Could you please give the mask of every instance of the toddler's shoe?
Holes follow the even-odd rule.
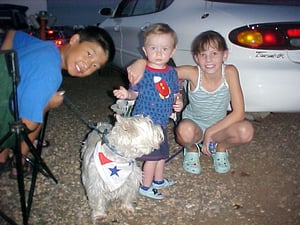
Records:
[[[154,199],[160,199],[158,200],[165,198],[163,197],[165,196],[158,192],[158,189],[154,188],[151,187],[146,190],[141,187],[139,187],[139,193],[144,196],[147,197]]]
[[[163,180],[159,182],[153,181],[152,184],[152,188],[159,189],[161,189],[172,186],[174,183],[174,181],[170,179],[163,179]]]
[[[225,152],[216,152],[213,156],[214,167],[216,172],[219,173],[225,173],[229,172],[231,167],[228,158],[228,153],[227,151]]]

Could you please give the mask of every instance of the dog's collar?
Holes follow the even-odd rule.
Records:
[[[102,140],[111,152],[112,152],[120,156],[121,156],[121,157],[126,159],[126,157],[114,147],[110,145],[108,140],[105,135],[103,135]]]

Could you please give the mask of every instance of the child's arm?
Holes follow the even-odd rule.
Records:
[[[13,45],[13,41],[14,37],[16,31],[14,30],[11,30],[7,31],[7,32],[5,36],[5,40],[4,38],[1,48],[1,50],[8,50],[12,49]]]
[[[141,79],[143,76],[144,72],[147,62],[145,59],[138,59],[129,66],[127,68],[128,78],[130,82],[133,86],[137,84]]]
[[[141,79],[143,76],[144,72],[147,62],[145,59],[138,59],[129,66],[127,67],[128,77],[129,80],[132,85],[136,85]],[[197,85],[198,73],[198,68],[195,66],[185,65],[183,66],[175,67],[176,70],[178,75],[178,78],[182,80],[187,80],[191,82],[191,88],[195,87]]]
[[[178,76],[178,78],[182,80],[186,80],[189,81],[191,90],[194,90],[196,88],[198,80],[198,70],[197,66],[183,65],[184,66],[179,66],[175,68],[177,72]]]
[[[129,90],[128,90],[122,86],[119,87],[121,88],[113,90],[113,93],[116,98],[121,99],[133,100],[137,98],[138,94],[139,93]]]

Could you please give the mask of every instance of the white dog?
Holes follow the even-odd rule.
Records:
[[[140,184],[142,180],[142,173],[140,168],[136,165],[135,158],[140,157],[145,154],[148,154],[155,149],[159,148],[159,144],[163,141],[163,133],[161,127],[153,124],[149,117],[138,116],[130,117],[123,117],[116,114],[116,122],[114,126],[107,123],[98,124],[96,129],[90,133],[82,146],[81,152],[82,164],[82,181],[85,188],[86,192],[92,212],[93,221],[102,220],[107,216],[106,211],[107,205],[113,200],[120,199],[122,202],[122,210],[128,213],[133,213],[134,209],[133,204]]]

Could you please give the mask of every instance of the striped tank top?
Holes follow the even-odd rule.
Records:
[[[225,78],[225,65],[223,65],[222,70],[222,75],[223,81],[219,87],[215,90],[209,93],[201,84],[202,77],[202,73],[200,68],[198,65],[198,77],[197,84],[196,88],[192,91],[190,89],[190,84],[188,84],[188,97],[189,103],[184,110],[182,116],[183,119],[190,119],[194,121],[202,130],[204,130],[222,119],[226,116],[228,107],[230,102],[230,94],[229,90],[228,85]]]

